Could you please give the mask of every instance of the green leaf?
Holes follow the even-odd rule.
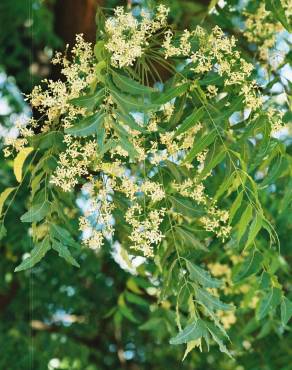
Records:
[[[130,321],[137,324],[138,322],[139,324],[139,320],[136,319],[131,309],[130,309],[125,305],[120,305],[119,307],[119,311],[120,311],[122,315]]]
[[[50,202],[46,200],[46,201],[37,204],[33,206],[24,214],[20,218],[22,222],[30,222],[30,223],[34,222],[38,222],[42,220],[50,211],[51,206]]]
[[[36,149],[40,149],[42,150],[55,147],[60,148],[64,146],[63,140],[63,136],[62,132],[58,131],[48,131],[50,132],[41,133],[28,138],[28,143]]]
[[[234,172],[230,174],[226,179],[224,178],[215,195],[214,199],[217,200],[228,190],[231,188],[231,187],[235,182],[237,178],[237,176]],[[235,190],[237,189],[233,189],[233,191]]]
[[[210,160],[207,160],[203,169],[199,176],[200,179],[202,179],[212,170],[219,164],[223,161],[226,155],[225,149],[219,148],[219,152],[210,158]]]
[[[174,138],[180,135],[194,126],[198,121],[202,119],[205,113],[204,107],[200,107],[200,108],[196,110],[186,118],[175,132]]]
[[[173,209],[177,212],[187,217],[196,217],[201,216],[205,213],[204,212],[203,208],[198,205],[193,201],[189,199],[187,199],[179,195],[173,195],[168,197],[173,205]]]
[[[189,231],[186,227],[180,226],[176,226],[175,229],[175,231],[179,238],[182,239],[184,247],[185,246],[187,246],[196,249],[205,250],[203,251],[208,251],[208,249],[195,237],[194,232]]]
[[[71,236],[71,235],[67,230],[60,226],[55,224],[51,224],[50,228],[50,232],[52,237],[59,240],[62,243],[71,247],[79,248],[80,247],[79,243],[75,242],[75,241]]]
[[[199,288],[198,286],[195,286],[196,300],[198,301],[204,306],[208,307],[208,309],[215,310],[222,310],[226,311],[228,310],[232,310],[233,308],[231,305],[224,303],[217,297],[210,294],[207,290]]]
[[[193,264],[189,261],[187,261],[186,265],[188,270],[190,274],[190,279],[191,279],[197,283],[198,283],[204,287],[214,288],[218,288],[222,286],[222,282],[219,280],[212,277],[209,272]]]
[[[266,5],[266,9],[272,12],[272,13],[275,17],[284,27],[288,32],[292,32],[292,28],[285,14],[285,10],[282,5],[280,0],[265,0]]]
[[[280,303],[282,294],[280,289],[273,287],[272,288],[260,301],[256,311],[256,316],[257,320],[261,320],[270,312]]]
[[[69,104],[70,103],[75,106],[82,107],[83,107],[89,110],[93,110],[94,107],[101,103],[104,98],[105,94],[105,90],[103,89],[100,90],[93,94],[80,96],[80,97],[69,100]]]
[[[240,221],[238,225],[238,232],[237,237],[239,242],[241,239],[247,228],[247,227],[251,220],[252,219],[253,209],[250,203],[248,205],[242,215]]]
[[[269,169],[268,175],[265,178],[260,185],[260,188],[264,188],[272,183],[282,175],[287,169],[289,165],[287,160],[283,156],[279,155],[273,162]]]
[[[21,149],[17,155],[14,160],[14,168],[13,166],[15,176],[18,182],[20,183],[22,180],[22,174],[23,168],[25,161],[29,155],[34,149],[31,147],[28,147]]]
[[[116,112],[117,118],[123,122],[126,125],[132,129],[140,132],[145,133],[146,131],[145,129],[136,123],[133,117],[129,114],[123,114],[120,112]]]
[[[200,138],[198,139],[200,140],[194,142],[193,147],[188,153],[186,157],[183,162],[183,163],[190,162],[197,156],[197,154],[201,152],[209,146],[215,139],[217,135],[217,131],[214,129],[206,135]]]
[[[232,356],[231,354],[223,342],[220,336],[220,334],[214,325],[210,322],[206,322],[206,326],[211,335],[213,339],[219,346],[219,348],[221,352],[226,354],[230,357],[232,358]]]
[[[178,86],[172,88],[168,88],[168,89],[162,92],[152,94],[152,101],[154,104],[161,105],[165,104],[175,98],[185,93],[188,89],[190,85],[190,83],[185,83]]]
[[[96,134],[97,130],[98,130],[99,126],[103,125],[103,123],[105,115],[104,113],[99,112],[83,119],[78,123],[72,127],[65,129],[65,133],[70,134],[74,136],[82,137]]]
[[[249,276],[258,272],[261,266],[262,260],[263,262],[263,258],[262,254],[257,251],[250,253],[249,255],[244,261],[240,269],[236,275],[234,277],[234,282],[237,282]]]
[[[283,326],[287,325],[292,315],[292,302],[288,299],[285,297],[283,297],[281,304],[281,321]]]
[[[157,330],[157,328],[161,325],[162,321],[163,323],[162,318],[158,317],[153,317],[155,318],[151,318],[143,324],[139,326],[139,329],[144,331],[153,330]]]
[[[15,187],[9,187],[5,189],[0,195],[0,218],[2,217],[2,213],[4,204],[7,199],[11,193],[15,190]]]
[[[138,156],[138,153],[134,146],[126,137],[120,136],[120,140],[118,142],[123,149],[126,150],[131,158],[134,159]]]
[[[122,112],[126,114],[130,112],[144,112],[149,111],[152,109],[154,109],[154,105],[153,105],[149,103],[144,99],[139,99],[129,95],[123,94],[114,90],[110,90],[113,99],[120,108]]]
[[[7,230],[3,222],[4,221],[0,221],[0,242],[7,234]]]
[[[113,81],[116,86],[122,91],[133,95],[148,95],[148,96],[154,91],[152,88],[142,85],[136,81],[132,79],[120,74],[116,72],[113,72],[112,75]]]
[[[229,223],[231,223],[242,202],[243,196],[243,191],[241,191],[237,196],[230,209],[229,218]]]
[[[251,224],[250,228],[247,242],[245,246],[245,248],[249,247],[253,242],[257,235],[261,229],[262,228],[263,220],[262,216],[260,214],[256,213],[255,217],[252,223]]]
[[[139,296],[128,291],[126,291],[125,294],[126,300],[130,303],[136,304],[145,307],[149,308],[149,303],[144,299]]]
[[[191,341],[196,340],[207,335],[207,332],[206,327],[204,323],[201,319],[199,319],[194,322],[188,325],[179,333],[174,337],[170,339],[170,344],[175,345],[183,344]]]
[[[55,240],[53,240],[52,247],[55,251],[57,251],[60,257],[64,259],[70,264],[76,267],[81,267],[71,254],[69,250],[66,246],[59,242]]]
[[[16,267],[14,271],[16,272],[24,270],[31,268],[40,261],[51,247],[50,241],[48,237],[46,237],[43,241],[35,246],[31,252],[29,257],[23,260],[21,264]]]

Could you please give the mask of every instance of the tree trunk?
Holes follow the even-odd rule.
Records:
[[[98,5],[102,5],[103,0],[57,0],[55,4],[55,10],[54,8],[55,18],[55,30],[58,36],[63,40],[65,44],[69,44],[71,47],[74,43],[76,34],[83,34],[86,41],[94,42],[96,33],[95,17],[96,11]]]

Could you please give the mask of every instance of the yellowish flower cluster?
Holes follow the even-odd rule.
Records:
[[[83,190],[89,195],[89,203],[86,208],[84,215],[79,218],[79,228],[83,233],[83,243],[90,248],[97,251],[103,244],[104,237],[112,238],[114,230],[113,227],[113,222],[112,213],[115,205],[110,200],[109,196],[115,184],[111,179],[107,178],[102,182],[100,181],[95,181],[92,177],[90,182],[83,186]]]
[[[264,1],[259,6],[259,7],[255,12],[251,13],[245,13],[246,19],[245,24],[246,28],[244,34],[249,42],[254,43],[258,46],[259,53],[259,57],[263,62],[267,63],[269,58],[269,50],[275,46],[276,37],[277,33],[283,30],[283,26],[279,23],[275,23],[273,17],[270,17],[270,11],[266,10]],[[282,2],[283,7],[287,7],[289,9],[288,4],[290,0]],[[292,6],[291,1],[290,2],[290,6]]]
[[[272,134],[275,134],[284,128],[285,126],[283,123],[282,119],[283,119],[284,112],[279,111],[272,107],[269,107],[267,110],[267,116],[270,123],[271,124]]]
[[[191,31],[185,30],[184,31],[180,38],[179,45],[174,47],[173,42],[173,37],[174,37],[173,33],[170,29],[165,32],[164,38],[165,37],[164,41],[162,45],[164,49],[164,54],[166,59],[170,57],[177,56],[187,56],[190,54],[191,50],[191,44],[189,40],[192,35]]]
[[[219,310],[218,309],[217,314],[221,321],[223,325],[223,326],[226,330],[230,329],[230,328],[234,323],[235,325],[236,320],[236,316],[234,312],[235,311],[225,311]]]
[[[217,237],[221,237],[223,241],[230,236],[231,228],[232,227],[227,224],[229,216],[229,212],[225,210],[221,210],[217,208],[216,204],[208,208],[208,215],[206,216],[201,217],[201,221],[204,227],[207,231],[211,231],[216,233]]]
[[[108,39],[105,45],[106,49],[111,52],[111,64],[116,67],[132,66],[136,59],[142,56],[145,49],[149,45],[148,40],[152,35],[167,24],[167,16],[169,11],[170,10],[163,5],[157,7],[157,12],[154,19],[152,19],[145,13],[141,12],[142,19],[140,23],[131,13],[125,13],[123,7],[117,7],[115,11],[115,16],[106,20],[105,29]]]
[[[132,231],[129,238],[133,244],[132,244],[131,248],[143,252],[145,257],[154,257],[153,246],[158,244],[163,240],[164,236],[159,229],[159,227],[163,219],[165,213],[165,209],[155,210],[150,211],[147,215],[146,219],[144,218],[142,207],[135,202],[127,211],[125,217],[126,221],[131,225]]]
[[[206,216],[201,217],[200,220],[202,224],[207,231],[211,231],[224,240],[230,235],[231,228],[228,224],[229,215],[228,211],[218,209],[216,202],[205,193],[205,187],[202,181],[200,181],[196,178],[186,180],[181,184],[173,183],[173,187],[184,197],[188,197],[194,200],[199,204],[203,205],[206,213]],[[197,154],[197,160],[199,161],[198,172],[199,174],[201,172],[203,167],[207,152],[205,151]],[[204,179],[205,179],[211,174],[207,174]]]
[[[58,165],[54,173],[51,178],[51,183],[62,188],[64,192],[65,191],[71,191],[74,186],[78,184],[80,177],[84,176],[88,174],[88,168],[93,159],[96,155],[96,148],[97,144],[95,140],[91,140],[84,144],[79,140],[74,138],[70,135],[65,135],[64,140],[67,146],[66,151],[62,152],[59,157]]]

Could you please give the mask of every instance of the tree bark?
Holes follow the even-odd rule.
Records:
[[[103,0],[57,0],[55,4],[55,10],[54,8],[55,18],[55,30],[58,36],[63,40],[65,44],[69,43],[71,47],[74,43],[76,34],[83,33],[86,41],[94,42],[95,40],[96,32],[95,17],[97,6],[103,5]]]

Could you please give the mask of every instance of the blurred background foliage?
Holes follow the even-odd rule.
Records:
[[[1,229],[0,292],[0,344],[1,348],[0,369],[26,370],[61,369],[99,370],[107,369],[152,370],[176,369],[217,370],[287,370],[291,369],[292,348],[291,343],[292,335],[289,329],[284,334],[277,321],[267,320],[267,324],[261,328],[244,316],[239,316],[237,324],[230,329],[234,359],[230,359],[216,348],[211,348],[209,353],[201,353],[195,349],[182,363],[183,348],[169,346],[168,337],[175,334],[175,313],[169,309],[167,302],[156,304],[155,289],[146,279],[130,274],[119,256],[113,256],[110,248],[103,248],[98,255],[89,250],[83,250],[80,259],[82,265],[79,270],[50,255],[31,271],[20,273],[13,273],[16,264],[31,247],[27,226],[17,221],[26,206],[22,200],[27,198],[24,186],[11,206],[6,221],[6,228],[14,231],[5,236],[5,231]],[[0,136],[4,137],[8,130],[14,130],[13,125],[16,116],[31,114],[23,96],[41,79],[60,76],[58,70],[50,68],[49,63],[55,49],[63,50],[67,43],[72,44],[76,33],[84,33],[85,39],[95,42],[95,17],[97,6],[104,7],[105,11],[117,5],[127,5],[126,1],[64,0],[0,0]],[[170,17],[179,30],[200,24],[210,28],[217,23],[227,33],[235,35],[246,58],[253,62],[257,62],[257,46],[248,42],[241,32],[244,24],[244,11],[256,12],[262,1],[229,0],[224,2],[211,0],[191,1],[170,0],[165,2],[171,9]],[[276,229],[281,243],[281,256],[274,259],[274,268],[285,287],[287,296],[292,293],[288,266],[291,262],[292,230],[292,182],[291,171],[260,193],[265,210]],[[284,47],[286,51],[276,71],[267,69],[270,85],[270,93],[278,104],[291,105],[291,70],[287,67],[291,63],[290,36],[286,35],[278,40],[279,54]],[[13,184],[11,164],[0,155],[0,191]],[[292,155],[292,141],[288,131],[280,137],[286,145],[288,155]],[[261,65],[257,64],[259,78],[266,79]],[[217,249],[218,259],[224,260],[224,250]],[[288,108],[285,118],[287,123],[292,117]],[[150,6],[155,2],[151,1],[146,4]],[[289,165],[292,170],[291,156]]]

